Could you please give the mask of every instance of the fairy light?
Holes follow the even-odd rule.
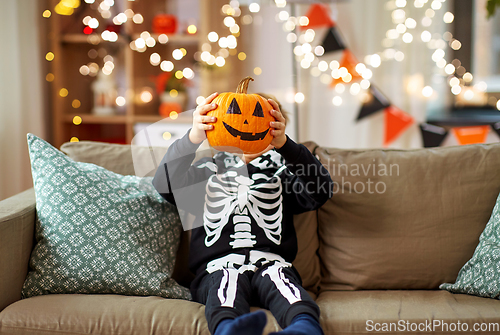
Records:
[[[77,116],[74,116],[72,121],[74,125],[80,125],[82,122],[82,118],[80,116],[76,115]]]
[[[294,101],[297,103],[301,103],[305,101],[305,97],[303,93],[301,92],[297,92],[294,97]]]
[[[342,105],[342,98],[339,96],[335,96],[332,100],[332,104],[337,107]]]
[[[259,75],[262,74],[262,69],[259,67],[255,67],[253,72],[254,72],[255,75]]]
[[[196,34],[197,30],[197,27],[194,25],[189,25],[187,29],[187,32],[190,34]]]
[[[179,49],[174,49],[172,52],[172,56],[175,60],[179,60],[183,58],[184,55],[183,54],[181,50]]]
[[[55,57],[54,53],[52,52],[48,52],[45,57],[47,61],[52,61]]]
[[[126,102],[126,101],[125,97],[121,96],[118,96],[115,100],[115,102],[117,106],[121,107],[125,106]]]
[[[172,136],[170,132],[165,132],[162,134],[162,138],[167,141],[171,139]],[[171,115],[171,114],[174,112],[170,113],[170,117]]]
[[[187,67],[183,69],[183,74],[185,78],[189,79],[193,79],[194,77],[194,71],[190,68]]]
[[[81,103],[80,100],[76,99],[75,98],[72,102],[72,107],[76,109],[80,108],[81,107]]]
[[[50,73],[49,72],[46,76],[46,81],[48,82],[52,82],[55,78],[54,74]]]
[[[166,44],[168,41],[169,40],[167,35],[165,34],[160,34],[158,37],[158,42],[161,44]]]
[[[43,17],[46,18],[50,18],[52,13],[51,12],[50,10],[45,10],[42,14]]]
[[[361,87],[359,83],[353,83],[350,88],[350,91],[351,95],[356,95],[360,93],[361,89]]]
[[[72,137],[70,140],[70,142],[79,142],[79,139],[76,137]]]
[[[345,85],[341,83],[340,83],[336,85],[335,86],[335,91],[340,94],[344,93],[345,91]]]
[[[239,60],[244,61],[246,58],[247,57],[245,53],[244,52],[240,52],[239,54],[238,52],[238,58]]]
[[[431,97],[434,91],[432,87],[429,86],[425,86],[422,90],[422,95],[427,98]]]
[[[249,7],[249,11],[253,13],[256,13],[260,11],[260,6],[259,4],[254,2],[255,3],[250,3]]]
[[[450,12],[446,12],[443,17],[443,21],[448,24],[453,22],[454,20],[454,15]]]
[[[214,31],[213,31],[208,34],[208,40],[211,42],[217,42],[217,41],[219,38],[218,34]]]
[[[158,53],[154,53],[150,55],[150,63],[154,66],[158,66],[160,64],[161,60],[161,58],[159,54]]]
[[[143,16],[140,14],[135,14],[132,19],[132,21],[136,24],[142,24],[144,20]]]

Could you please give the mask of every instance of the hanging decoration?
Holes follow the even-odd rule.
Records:
[[[321,44],[324,50],[325,54],[331,52],[333,52],[346,49],[345,43],[338,29],[334,26],[334,27],[330,28],[324,38]]]
[[[384,109],[385,129],[384,146],[388,146],[390,144],[400,136],[408,127],[414,123],[414,118],[410,115],[404,112],[400,109],[392,105]]]
[[[308,24],[300,27],[301,30],[329,27],[335,27],[335,22],[331,19],[330,14],[330,8],[325,4],[321,4],[317,3],[311,5],[308,11],[305,15],[308,19]]]
[[[390,106],[390,102],[376,87],[372,85],[370,89],[369,93],[365,102],[363,103],[358,115],[357,120],[361,120],[363,118]]]
[[[344,74],[338,74],[341,75],[337,78],[334,77],[330,85],[333,89],[338,83],[346,83],[355,82],[363,79],[363,77],[356,71],[356,67],[359,63],[353,53],[349,49],[343,50],[343,54],[339,64],[339,69],[345,68],[348,72]]]
[[[457,127],[453,128],[452,130],[459,144],[462,145],[482,143],[485,143],[490,127],[491,126],[485,125],[483,126],[479,126]]]
[[[443,142],[448,133],[448,132],[445,128],[430,124],[426,123],[423,123],[419,125],[421,132],[423,142],[423,146],[426,148],[432,147],[436,147],[440,146]]]
[[[329,6],[322,4],[312,4],[305,15],[306,19],[301,16],[297,19],[287,16],[286,26],[291,21],[306,22],[298,27],[304,32],[299,37],[286,38],[291,42],[299,41],[301,45],[294,47],[294,53],[302,68],[306,69],[312,66],[315,57],[320,57],[342,51],[341,61],[332,60],[329,64],[321,59],[311,70],[312,75],[320,78],[321,83],[327,84],[339,94],[344,93],[346,84],[350,85],[349,91],[354,95],[360,94],[361,89],[366,90],[360,97],[362,104],[357,117],[357,121],[380,111],[384,112],[385,124],[383,146],[389,146],[416,122],[412,116],[392,104],[386,96],[370,82],[373,74],[366,64],[374,68],[379,67],[382,61],[392,59],[401,62],[405,56],[400,50],[386,49],[394,51],[365,56],[365,63],[358,61],[353,53],[349,49],[336,23],[331,19]],[[450,63],[446,63],[444,50],[448,45],[454,50],[459,50],[462,44],[447,31],[442,39],[433,40],[433,35],[426,28],[420,36],[421,40],[431,49],[435,50],[432,54],[432,59],[443,74],[449,76],[448,82],[455,96],[467,91],[467,100],[474,99],[474,93],[483,93],[486,89],[484,82],[476,84],[473,88],[465,87],[472,82],[472,74],[466,71],[457,59]],[[484,143],[490,126],[464,127],[453,128],[449,131],[444,128],[423,122],[419,126],[424,147],[440,146],[451,131],[459,144]],[[414,39],[414,30],[418,21],[406,16],[404,8],[408,5],[406,0],[396,0],[391,16],[396,27],[388,31],[383,44],[388,48],[393,45],[395,39],[400,39],[405,43],[411,43]],[[425,11],[425,16],[421,23],[423,27],[430,27],[433,18],[446,0],[433,0],[430,8]],[[422,90],[422,96],[429,97],[435,92],[431,86],[425,86]],[[443,14],[443,21],[448,24],[453,22],[454,16],[450,11]],[[324,34],[320,44],[314,48],[311,44],[316,34]],[[342,98],[337,96],[331,100],[336,107],[342,104]],[[415,0],[414,7],[422,8],[427,1]],[[500,122],[491,126],[500,137]],[[331,75],[320,73],[332,69]],[[327,27],[326,33],[321,31]]]

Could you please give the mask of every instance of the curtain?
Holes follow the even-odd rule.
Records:
[[[0,200],[32,187],[32,183],[26,139],[26,134],[30,132],[45,138],[44,126],[42,90],[42,81],[44,77],[41,68],[43,57],[40,51],[39,26],[38,22],[41,15],[37,0],[1,0],[0,5],[0,12],[2,16],[0,23],[0,43],[1,47],[0,56]]]

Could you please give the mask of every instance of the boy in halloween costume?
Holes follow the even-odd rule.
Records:
[[[210,332],[217,335],[242,334],[262,334],[266,321],[265,313],[261,311],[250,313],[250,304],[257,304],[271,311],[283,329],[279,334],[323,334],[319,321],[319,309],[315,302],[301,286],[300,276],[291,264],[297,254],[297,242],[293,221],[293,215],[319,208],[331,197],[333,184],[327,170],[321,164],[303,145],[297,144],[285,135],[285,119],[276,101],[268,99],[273,108],[271,115],[276,119],[269,124],[273,140],[264,153],[237,155],[219,151],[213,158],[202,158],[192,164],[196,150],[206,138],[206,131],[212,131],[215,118],[206,114],[218,107],[212,102],[218,93],[214,93],[197,107],[193,115],[193,126],[184,137],[173,143],[160,164],[152,183],[166,200],[180,207],[188,199],[193,203],[183,207],[196,217],[191,239],[189,267],[196,276],[191,286],[193,299],[206,305],[205,312]]]

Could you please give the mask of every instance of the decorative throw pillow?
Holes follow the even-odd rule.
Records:
[[[28,142],[36,199],[37,218],[36,229],[36,245],[30,258],[30,271],[24,284],[22,294],[24,298],[37,295],[53,293],[111,293],[127,295],[153,295],[169,298],[190,299],[189,290],[179,285],[171,277],[182,226],[175,207],[164,201],[151,184],[151,179],[120,175],[93,164],[75,162],[43,140],[28,133]]]
[[[500,195],[499,195],[490,218],[485,228],[480,237],[479,243],[472,257],[461,269],[454,284],[445,283],[440,285],[439,288],[455,293],[461,293],[498,299],[500,298]]]

